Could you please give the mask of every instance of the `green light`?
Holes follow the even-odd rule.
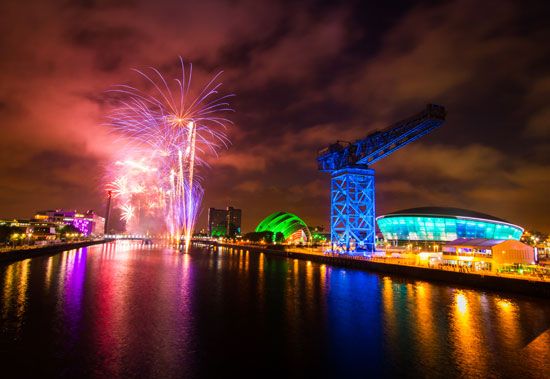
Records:
[[[277,212],[270,215],[260,222],[254,231],[257,232],[272,231],[274,236],[279,232],[284,235],[285,240],[289,238],[293,233],[301,229],[304,229],[310,241],[311,235],[307,226],[306,223],[297,216],[291,213],[283,212]]]
[[[211,236],[214,237],[221,237],[225,236],[226,232],[226,229],[222,227],[215,227],[212,229]]]

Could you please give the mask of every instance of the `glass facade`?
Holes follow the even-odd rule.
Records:
[[[495,221],[453,216],[445,217],[443,216],[401,215],[380,216],[377,221],[380,230],[386,240],[435,241],[450,241],[460,238],[510,239],[519,240],[523,232],[522,228],[510,224],[502,223]]]

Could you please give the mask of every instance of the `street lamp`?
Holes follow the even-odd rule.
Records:
[[[18,233],[13,233],[15,234],[12,234],[10,238],[13,243],[13,248],[15,248],[15,243],[19,236]]]

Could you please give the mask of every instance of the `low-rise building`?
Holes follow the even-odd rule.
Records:
[[[5,243],[8,241],[13,242],[17,242],[23,244],[28,244],[35,243],[39,241],[51,241],[57,239],[58,235],[56,228],[57,224],[40,220],[32,220],[14,219],[12,220],[0,220],[0,226],[2,230],[0,238],[0,242]]]
[[[58,209],[56,210],[52,210],[38,211],[34,216],[32,222],[42,222],[55,224],[59,226],[66,225],[71,225],[80,231],[84,236],[99,235],[103,234],[105,222],[104,218],[96,214],[92,209],[84,213],[80,213],[75,210],[68,210]]]
[[[535,265],[535,255],[533,247],[525,244],[517,240],[474,239],[473,239],[460,238],[446,244],[443,248],[442,260],[444,264],[449,264],[461,266],[466,266],[475,270],[488,270],[492,271],[505,270],[508,266],[512,267],[531,265]]]

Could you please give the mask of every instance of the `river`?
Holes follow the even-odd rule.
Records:
[[[545,299],[499,294],[385,275],[227,248],[194,247],[189,254],[181,254],[169,248],[120,241],[22,261],[0,266],[0,291],[1,309],[0,360],[3,377],[129,378],[216,377],[252,376],[257,377],[453,377],[504,377],[541,378],[550,376],[550,303]]]

